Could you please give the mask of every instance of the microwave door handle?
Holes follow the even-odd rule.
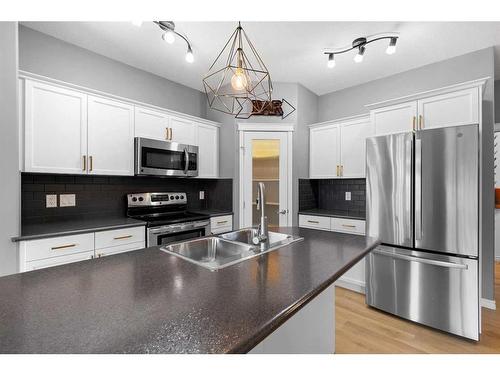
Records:
[[[185,150],[184,148],[185,164],[184,173],[186,174],[188,173],[189,165],[189,153],[186,148]]]

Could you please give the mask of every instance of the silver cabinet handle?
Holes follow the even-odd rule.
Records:
[[[422,240],[422,143],[421,139],[416,139],[415,142],[415,240]]]
[[[189,153],[186,148],[185,150],[184,148],[185,162],[185,166],[184,173],[186,174],[188,173],[189,165]]]
[[[405,255],[382,250],[374,250],[373,253],[376,254],[404,260],[438,266],[448,268],[452,268],[468,270],[468,266],[465,264],[461,264],[430,259],[426,258],[422,258],[409,255]]]

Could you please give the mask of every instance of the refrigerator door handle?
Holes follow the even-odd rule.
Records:
[[[421,139],[415,139],[415,240],[422,240],[422,143]]]
[[[405,255],[388,251],[380,250],[374,250],[373,253],[375,254],[382,255],[399,259],[415,262],[438,266],[448,268],[452,268],[468,270],[468,266],[465,264],[461,264],[430,259],[428,258],[423,258],[407,255]]]

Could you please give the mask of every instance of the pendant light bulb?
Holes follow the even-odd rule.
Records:
[[[194,61],[194,55],[190,46],[188,46],[188,48],[187,52],[185,56],[185,58],[188,63],[193,63]]]
[[[233,89],[237,91],[241,91],[246,89],[248,85],[248,81],[245,72],[242,68],[237,68],[234,74],[231,79],[231,85]]]
[[[328,57],[327,67],[330,68],[334,68],[336,64],[335,60],[334,59],[334,54],[329,54]]]
[[[357,63],[359,63],[363,61],[363,56],[365,51],[365,47],[364,46],[360,46],[358,52],[354,58],[354,61]]]
[[[397,38],[391,38],[389,46],[387,47],[386,52],[388,55],[392,55],[393,54],[396,52],[396,46]]]
[[[169,44],[173,44],[175,40],[175,35],[173,31],[171,30],[167,30],[162,36],[163,40],[167,43]]]

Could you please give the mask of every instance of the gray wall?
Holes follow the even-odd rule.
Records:
[[[102,91],[195,116],[206,117],[206,100],[204,94],[201,92],[106,57],[23,26],[19,26],[19,69],[71,83]]]
[[[233,205],[235,226],[240,226],[239,217],[239,137],[236,124],[245,122],[254,123],[293,123],[295,130],[293,136],[293,166],[292,170],[293,196],[292,214],[293,224],[297,224],[298,200],[298,178],[308,177],[308,135],[307,124],[317,121],[317,96],[299,84],[273,82],[273,99],[280,99],[284,98],[298,109],[283,121],[278,117],[254,116],[247,120],[239,120],[230,115],[224,114],[207,108],[207,118],[222,123],[220,131],[220,171],[221,177],[234,177],[233,188]]]
[[[17,79],[18,57],[18,35],[17,22],[0,22],[0,142],[0,205],[1,209],[0,222],[0,276],[15,273],[17,269],[17,253],[15,244],[11,241],[11,237],[19,235],[20,217],[20,174],[18,170],[19,161],[18,156],[19,152],[18,147],[19,143],[18,136],[18,88]]]
[[[495,80],[494,85],[494,90],[495,100],[494,104],[495,112],[495,123],[500,123],[500,80]],[[497,127],[496,131],[500,131]]]
[[[483,172],[482,187],[483,202],[482,229],[483,258],[482,262],[483,280],[483,298],[494,299],[494,176],[493,153],[494,103],[494,56],[493,47],[482,50],[432,64],[353,87],[320,96],[319,101],[319,121],[325,121],[337,118],[367,113],[365,104],[372,103],[475,79],[487,77],[491,77],[488,81],[483,94],[483,122],[482,145],[483,154],[482,163]]]

